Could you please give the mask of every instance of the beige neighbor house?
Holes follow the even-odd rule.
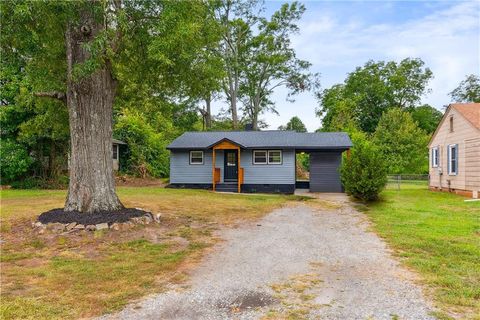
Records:
[[[466,196],[476,198],[480,198],[480,103],[450,104],[431,139],[429,145],[430,163],[429,168],[430,180],[429,185],[431,190],[438,190],[452,192]]]

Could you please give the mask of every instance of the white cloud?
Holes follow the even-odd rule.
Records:
[[[430,83],[431,93],[426,95],[422,101],[440,109],[450,101],[448,94],[467,74],[480,73],[480,51],[479,47],[480,35],[480,2],[458,2],[447,5],[433,4],[430,13],[409,20],[398,18],[391,22],[371,23],[369,18],[382,14],[383,10],[394,10],[389,2],[387,6],[375,6],[375,10],[358,15],[348,15],[341,11],[346,8],[340,6],[336,12],[335,3],[320,3],[309,8],[312,3],[306,2],[307,11],[300,24],[300,33],[292,38],[292,43],[300,58],[310,61],[313,65],[313,71],[322,73],[322,87],[326,88],[343,81],[347,73],[369,60],[399,60],[409,57],[420,57],[432,71],[435,77]],[[275,92],[273,99],[281,116],[270,114],[263,116],[273,130],[295,115],[299,116],[311,132],[320,126],[320,120],[314,116],[317,103],[312,94],[301,94],[294,103],[285,102],[286,90],[281,88]]]

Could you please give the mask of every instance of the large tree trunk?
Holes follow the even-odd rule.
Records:
[[[65,205],[65,211],[96,212],[106,210],[110,211],[124,208],[115,192],[112,153],[112,126],[113,102],[115,94],[115,83],[108,65],[103,66],[92,73],[79,79],[74,78],[73,71],[74,66],[85,62],[90,56],[83,46],[85,42],[91,41],[104,27],[100,22],[94,21],[92,10],[83,12],[79,26],[68,25],[65,37],[66,43],[68,76],[67,83],[67,104],[69,111],[69,119],[71,142],[70,169],[70,178],[67,199]]]

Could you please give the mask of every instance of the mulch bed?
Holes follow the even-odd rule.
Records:
[[[151,213],[141,210],[133,208],[126,208],[116,211],[102,211],[94,213],[84,213],[77,211],[73,211],[65,212],[62,207],[42,213],[37,220],[44,224],[53,223],[57,223],[68,224],[73,222],[84,225],[94,225],[104,223],[112,224],[115,223],[123,223],[134,217],[141,217],[147,215],[151,215]]]

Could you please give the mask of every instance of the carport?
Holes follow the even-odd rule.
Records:
[[[342,155],[344,151],[349,152],[348,149],[314,150],[300,150],[296,149],[296,154],[308,154],[309,158],[309,162],[308,181],[304,179],[300,179],[296,172],[296,189],[309,189],[310,192],[344,192],[343,187],[341,182],[339,169],[342,161]]]

